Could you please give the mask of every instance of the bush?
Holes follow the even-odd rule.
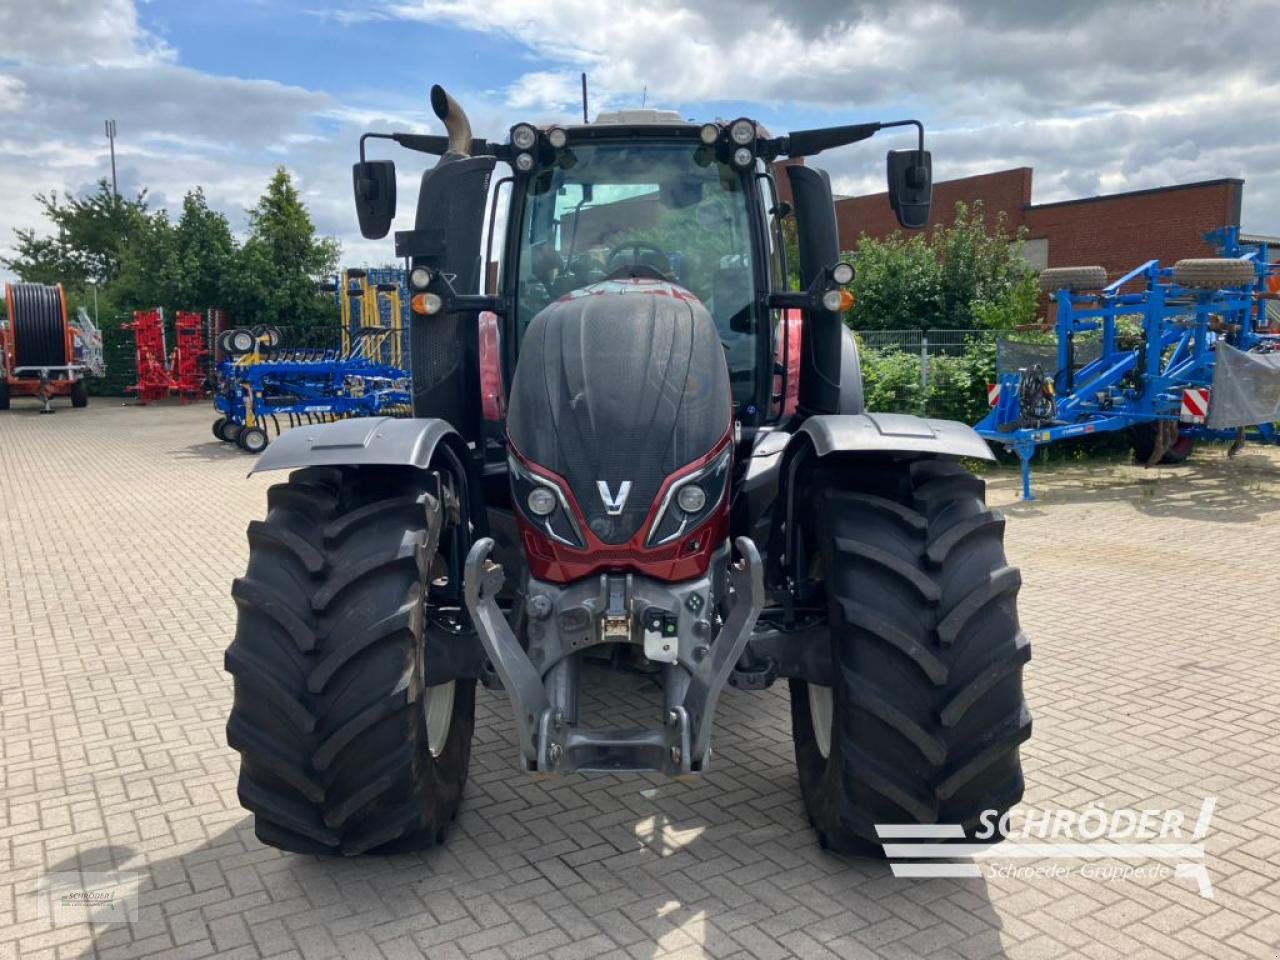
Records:
[[[996,345],[987,338],[973,338],[960,356],[937,355],[929,358],[928,387],[922,392],[920,359],[917,354],[897,349],[875,350],[859,344],[867,410],[874,412],[910,413],[973,424],[987,414],[986,385],[995,381]]]
[[[921,375],[919,358],[914,354],[895,349],[881,350],[868,349],[859,344],[859,354],[864,384],[864,397],[866,409],[873,412],[921,413],[923,408],[920,384]]]

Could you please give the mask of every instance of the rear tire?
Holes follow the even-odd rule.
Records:
[[[474,722],[474,680],[457,679],[428,688],[424,643],[428,574],[438,549],[442,510],[422,472],[403,468],[305,468],[270,490],[267,520],[249,524],[250,555],[247,573],[232,586],[239,614],[235,638],[226,655],[226,668],[235,678],[234,704],[227,729],[228,744],[242,754],[238,793],[241,803],[255,815],[255,830],[260,841],[285,850],[313,854],[389,853],[422,848],[440,842],[458,807],[467,775]]]
[[[806,809],[824,847],[847,853],[884,856],[875,824],[961,824],[971,838],[984,811],[1004,812],[1021,799],[1024,787],[1018,746],[1030,736],[1031,721],[1022,693],[1021,672],[1031,653],[1015,612],[1020,575],[1004,561],[1002,517],[986,508],[982,481],[956,463],[930,457],[912,461],[864,458],[817,467],[799,501],[809,505],[801,522],[806,553],[825,585],[834,672],[831,687],[812,690],[805,681],[791,680],[791,709],[799,778]]]

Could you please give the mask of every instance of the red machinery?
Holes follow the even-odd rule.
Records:
[[[205,371],[203,361],[208,354],[205,340],[203,317],[199,313],[179,311],[175,316],[175,346],[172,355],[168,355],[165,337],[163,311],[158,309],[134,312],[134,320],[122,327],[134,331],[137,383],[125,389],[136,394],[142,404],[163,399],[175,392],[185,403],[195,400],[204,393]]]
[[[162,310],[157,309],[148,311],[135,311],[133,321],[122,325],[123,329],[133,330],[135,340],[135,351],[137,375],[137,383],[126,388],[127,392],[135,392],[142,404],[168,397],[171,386],[171,381],[166,365],[166,349]]]
[[[176,315],[175,326],[176,343],[170,365],[171,389],[185,402],[191,402],[201,397],[205,391],[206,371],[205,359],[209,353],[206,344],[204,330],[204,319],[200,313],[179,311]]]

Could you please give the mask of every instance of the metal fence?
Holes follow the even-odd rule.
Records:
[[[998,341],[994,332],[969,329],[933,329],[929,330],[856,330],[856,335],[864,348],[881,352],[895,350],[912,354],[918,358],[920,367],[921,389],[927,389],[930,376],[931,358],[960,356],[972,345],[985,343],[989,345]]]

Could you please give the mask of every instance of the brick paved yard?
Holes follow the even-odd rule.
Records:
[[[89,409],[40,418],[25,401],[0,418],[0,735],[0,958],[95,956],[616,957],[1280,957],[1280,455],[1251,448],[1231,463],[1212,449],[1181,468],[1073,467],[1039,475],[1040,502],[1014,503],[1014,474],[997,474],[990,491],[1009,516],[1008,552],[1023,569],[1022,619],[1035,644],[1027,682],[1037,732],[1024,750],[1028,808],[1179,808],[1193,821],[1206,794],[1219,798],[1206,846],[1214,899],[1202,898],[1192,877],[1011,879],[988,861],[982,879],[895,880],[886,866],[823,853],[804,821],[794,770],[785,688],[754,695],[728,690],[720,710],[715,770],[693,784],[630,775],[534,781],[516,774],[504,700],[481,691],[472,771],[462,810],[443,850],[394,858],[322,861],[261,847],[235,797],[237,758],[222,738],[232,688],[221,662],[234,622],[227,589],[246,561],[245,523],[263,514],[269,477],[245,478],[249,457],[210,438],[208,408],[138,408],[98,399]],[[49,919],[37,891],[44,875],[75,870],[136,873],[141,905],[137,922],[94,926]],[[642,690],[629,680],[613,691],[614,706],[634,704]]]

